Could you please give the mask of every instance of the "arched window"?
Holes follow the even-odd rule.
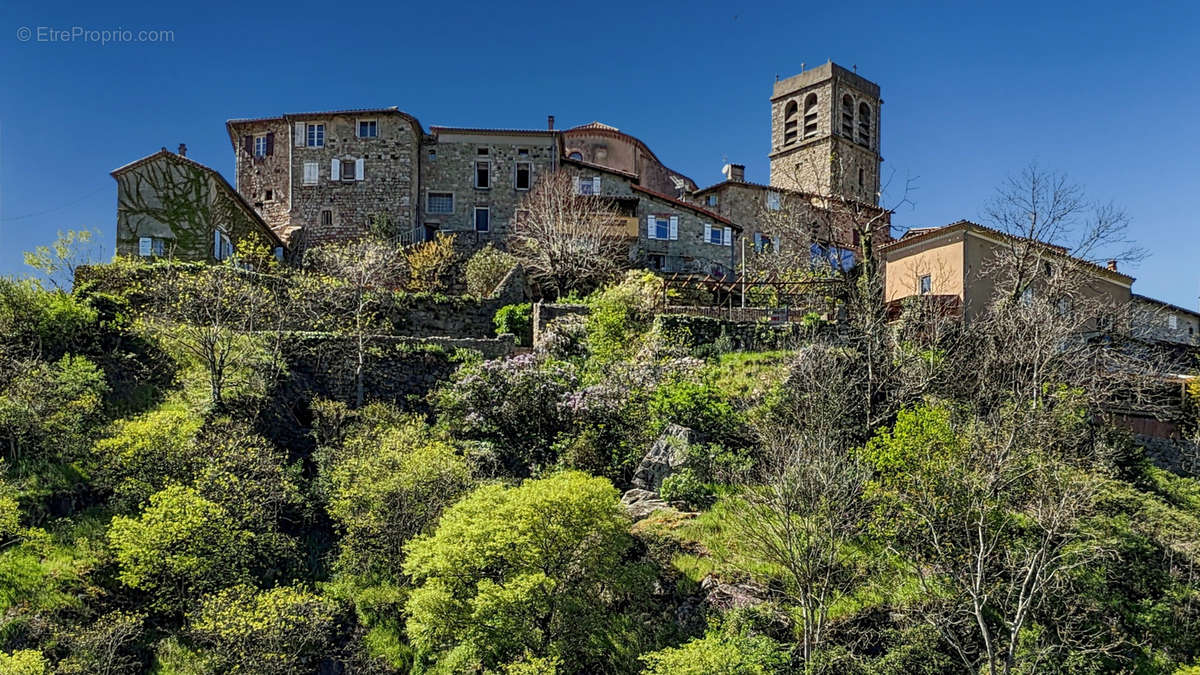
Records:
[[[854,103],[852,98],[849,94],[845,94],[842,100],[842,135],[848,138],[853,138],[854,133]]]
[[[569,152],[568,158],[572,160],[580,161],[584,158],[581,153],[577,151]]]
[[[817,135],[818,103],[818,98],[815,93],[811,93],[805,98],[804,119],[804,139]]]
[[[859,142],[864,145],[870,147],[871,145],[871,108],[865,102],[860,104],[858,112],[858,124]]]
[[[795,101],[791,101],[786,105],[784,115],[784,145],[789,145],[797,141],[798,123],[797,115],[798,111],[798,107]]]

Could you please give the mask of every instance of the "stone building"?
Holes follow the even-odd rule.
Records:
[[[1200,344],[1200,313],[1135,293],[1132,297],[1131,311],[1132,337],[1148,340],[1196,346]]]
[[[293,114],[267,118],[230,120],[225,125],[236,156],[237,190],[261,213],[264,220],[295,248],[358,238],[372,231],[395,238],[410,236],[419,223],[417,206],[419,194],[418,171],[423,132],[416,118],[394,107]]]
[[[562,136],[565,156],[570,159],[583,161],[637,176],[639,184],[658,193],[679,197],[696,189],[697,185],[692,179],[665,166],[644,142],[613,127],[598,121],[564,130]]]
[[[169,152],[166,148],[114,170],[111,174],[117,183],[116,255],[136,257],[168,257],[185,260],[214,262],[230,258],[238,246],[249,243],[283,258],[284,244],[253,207],[215,170],[186,157],[186,146],[181,145],[178,154]]]
[[[506,236],[520,201],[532,188],[538,177],[557,170],[562,152],[559,134],[550,130],[514,130],[435,127],[426,138],[421,152],[420,179],[422,239],[429,240],[438,231],[456,233],[458,239],[480,244],[490,240],[500,241]]]
[[[770,160],[770,183],[773,187],[786,188],[820,195],[837,196],[873,205],[878,205],[880,186],[880,111],[882,102],[878,85],[830,61],[823,65],[775,83],[771,103],[772,134]]]

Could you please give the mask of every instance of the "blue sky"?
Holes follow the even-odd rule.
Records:
[[[115,234],[115,187],[110,170],[161,148],[187,143],[190,156],[231,175],[233,156],[223,125],[225,119],[311,110],[398,105],[424,124],[542,128],[551,113],[563,127],[599,119],[644,139],[667,164],[704,184],[718,181],[725,161],[747,164],[747,179],[766,182],[769,142],[769,97],[773,80],[831,59],[881,84],[884,170],[895,188],[914,178],[913,206],[901,208],[893,221],[899,226],[938,225],[981,215],[982,206],[1002,178],[1036,159],[1044,168],[1066,172],[1097,200],[1114,200],[1132,215],[1134,237],[1153,254],[1134,270],[1135,291],[1194,309],[1200,292],[1200,228],[1194,202],[1200,194],[1200,75],[1200,3],[987,3],[657,3],[633,3],[260,3],[4,3],[0,8],[0,274],[23,273],[19,252],[53,239],[57,228],[99,228],[108,257]],[[19,40],[21,27],[70,29],[173,30],[173,42],[108,44]]]

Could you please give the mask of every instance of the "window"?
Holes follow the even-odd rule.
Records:
[[[233,256],[233,248],[232,243],[228,235],[220,230],[216,230],[214,236],[214,247],[213,254],[215,259],[219,261],[227,259]]]
[[[269,189],[264,192],[266,193],[265,194],[264,201],[273,201],[273,190]]]
[[[647,263],[650,268],[655,271],[662,271],[665,267],[665,256],[661,254],[652,254],[647,256]]]
[[[141,237],[139,240],[139,256],[143,257],[156,256],[164,256],[166,248],[166,240],[159,237]]]
[[[1168,317],[1168,328],[1171,330],[1178,330],[1178,317],[1171,313]]]
[[[378,134],[377,121],[375,120],[358,120],[358,137],[363,138],[376,138]]]
[[[333,222],[333,214],[331,210],[326,209],[321,212],[321,226],[332,226]]]
[[[340,172],[342,181],[352,181],[356,180],[356,160],[350,159],[343,159],[340,163]]]
[[[474,212],[475,232],[490,232],[490,212],[488,207],[475,207]]]
[[[529,190],[531,185],[531,179],[533,168],[532,162],[517,162],[515,170],[515,181],[514,185],[516,190]]]
[[[858,184],[859,188],[863,188],[865,185],[865,174],[864,169],[860,167],[858,170]]]
[[[766,198],[767,210],[777,211],[781,209],[781,204],[780,193],[776,192],[768,192]]]
[[[732,229],[729,227],[715,227],[709,223],[704,223],[705,230],[704,234],[704,238],[707,243],[717,245],[732,246]]]
[[[849,138],[853,138],[854,132],[854,103],[852,98],[849,94],[845,94],[842,100],[842,135]]]
[[[919,293],[922,295],[930,294],[932,289],[932,284],[931,275],[924,275],[920,277],[919,284]]]
[[[306,145],[309,147],[324,147],[325,143],[325,124],[308,124],[306,133],[307,139]]]
[[[1043,263],[1043,271],[1044,275],[1048,278],[1053,276],[1054,269],[1052,263],[1047,261]]]
[[[254,137],[254,156],[257,158],[264,158],[267,154],[267,139],[265,135]]]
[[[804,122],[804,132],[803,137],[807,139],[817,134],[818,107],[818,96],[814,93],[810,93],[805,99]]]
[[[798,107],[795,101],[791,101],[786,105],[784,115],[784,145],[789,145],[793,143],[797,140],[798,124]]]
[[[489,156],[489,149],[485,147],[480,147],[482,148],[477,148],[477,156]]]
[[[318,166],[317,162],[304,162],[303,169],[303,185],[316,185],[318,182]]]
[[[447,192],[428,192],[426,198],[426,212],[432,214],[451,214],[454,210],[454,197],[453,193]]]
[[[529,149],[525,148],[517,148],[517,154],[518,158],[527,158],[531,155]]]
[[[673,215],[663,215],[656,214],[647,216],[647,238],[654,240],[678,240],[678,217]]]
[[[576,188],[576,194],[583,195],[597,195],[601,194],[601,176],[595,176],[593,177],[577,177],[574,179]]]
[[[490,162],[487,160],[480,160],[475,162],[475,187],[478,189],[486,189],[490,187]],[[480,151],[486,153],[486,148]]]
[[[437,154],[436,149],[435,149],[430,148],[428,152],[428,158],[431,160],[436,160],[437,156]]]
[[[581,153],[577,151],[569,152],[568,159],[578,161],[582,161],[583,157]]]
[[[706,199],[706,205],[711,207],[718,205],[718,195],[714,194],[709,194]]]
[[[1056,308],[1059,315],[1065,317],[1070,316],[1072,309],[1072,301],[1067,297],[1060,297],[1056,303]]]
[[[867,146],[871,146],[871,109],[866,102],[860,104],[858,112],[858,123],[859,143]]]

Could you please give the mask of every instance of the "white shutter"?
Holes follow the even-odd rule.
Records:
[[[152,239],[149,237],[141,237],[139,240],[139,255],[143,257],[152,255]]]
[[[596,176],[592,178],[592,195],[601,195],[601,176]]]
[[[359,158],[355,160],[355,180],[360,181],[364,180],[364,176],[365,166],[363,158]]]
[[[726,246],[732,246],[732,231],[731,227],[725,227],[723,233],[723,244]]]
[[[711,223],[704,223],[704,241],[709,244],[712,240],[711,237],[712,227]]]
[[[304,165],[303,184],[308,185],[314,185],[318,183],[318,164],[315,162],[305,162]]]
[[[653,215],[648,215],[647,218],[647,237],[650,239],[656,239],[656,217]]]
[[[669,240],[678,240],[678,216],[671,216],[669,222]]]
[[[295,132],[294,133],[295,136],[294,143],[296,147],[302,147],[306,145],[306,125],[302,122],[296,122],[294,125]]]
[[[580,176],[573,176],[573,190],[576,195],[580,194]]]
[[[776,253],[780,252],[781,243],[781,239],[778,235],[771,238],[774,251]]]
[[[340,172],[340,160],[335,158],[331,160],[330,179],[332,181],[338,181],[341,179]]]

